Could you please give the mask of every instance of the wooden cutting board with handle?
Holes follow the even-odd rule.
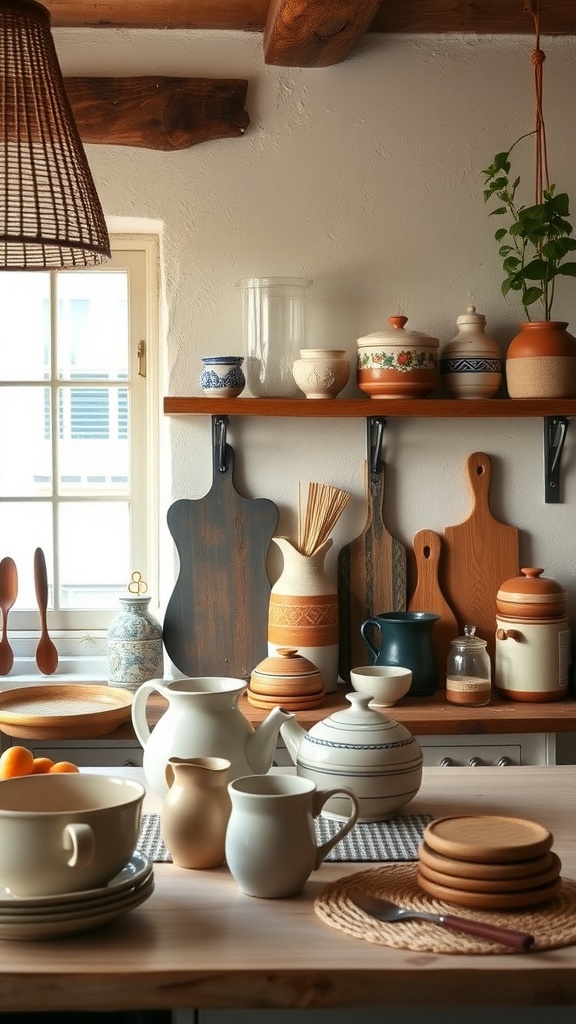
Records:
[[[367,485],[367,518],[362,534],[341,549],[338,560],[339,628],[339,672],[342,679],[349,683],[351,668],[367,663],[371,660],[360,633],[360,625],[368,617],[391,611],[406,610],[406,549],[386,528],[383,518],[383,509],[385,478],[385,464],[378,459],[372,471],[365,462],[365,474]]]
[[[220,468],[220,446],[213,445],[213,480],[211,490],[201,499],[181,499],[173,503],[167,513],[168,526],[176,545],[180,561],[179,575],[166,609],[163,627],[163,639],[167,654],[179,670],[188,676],[217,675],[240,678],[248,676],[259,662],[267,656],[267,621],[271,586],[266,569],[268,548],[278,522],[278,509],[271,500],[263,498],[251,499],[243,497],[236,491],[233,480],[233,449],[226,443],[224,449],[223,472]]]
[[[439,616],[432,629],[432,639],[439,672],[440,686],[445,686],[447,657],[451,647],[451,641],[459,635],[459,628],[455,614],[445,598],[439,583],[439,572],[442,556],[442,540],[439,534],[429,529],[423,529],[413,537],[413,548],[417,574],[416,585],[407,607],[409,611],[432,612]]]
[[[491,463],[488,455],[477,451],[468,457],[466,467],[469,486],[472,497],[472,508],[468,517],[459,524],[447,527],[444,532],[445,556],[442,561],[440,581],[444,593],[457,618],[461,635],[465,624],[475,625],[477,636],[487,641],[488,651],[493,663],[495,650],[496,606],[497,591],[503,582],[520,574],[519,531],[516,527],[502,523],[492,515],[489,505],[489,493],[491,477]]]

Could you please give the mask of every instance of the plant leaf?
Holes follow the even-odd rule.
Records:
[[[527,306],[532,304],[542,297],[543,291],[541,288],[532,287],[524,290],[522,298],[523,305]]]
[[[529,280],[542,280],[546,278],[548,269],[548,265],[546,261],[538,258],[532,260],[523,267],[523,276]]]
[[[566,263],[557,269],[557,274],[561,275],[568,276],[576,277],[576,263]]]

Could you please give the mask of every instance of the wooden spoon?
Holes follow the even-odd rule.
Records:
[[[44,553],[41,548],[36,548],[34,556],[34,575],[36,594],[41,620],[41,636],[36,651],[36,663],[41,672],[46,675],[54,674],[58,665],[58,651],[48,634],[46,613],[48,597],[47,573]]]
[[[7,629],[8,613],[15,602],[18,591],[18,579],[17,570],[14,560],[8,556],[0,560],[0,609],[2,613],[2,635],[0,641],[0,675],[7,675],[13,666],[14,654],[7,637]]]

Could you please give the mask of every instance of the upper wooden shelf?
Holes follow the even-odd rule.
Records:
[[[396,417],[433,418],[512,418],[553,416],[558,417],[576,416],[576,399],[478,399],[464,400],[439,398],[432,399],[302,399],[260,398],[241,397],[229,399],[208,397],[164,397],[164,414],[282,417],[301,418],[306,417],[327,418]]]

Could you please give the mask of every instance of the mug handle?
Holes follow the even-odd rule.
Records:
[[[319,868],[324,859],[333,847],[350,832],[357,820],[359,812],[359,806],[357,797],[350,789],[342,787],[326,790],[317,790],[313,795],[312,814],[314,818],[318,817],[327,801],[335,795],[343,795],[349,798],[352,807],[350,816],[334,836],[317,848],[315,869]]]
[[[136,736],[142,747],[144,747],[151,734],[146,715],[146,706],[149,695],[153,692],[161,692],[159,685],[160,681],[152,681],[143,683],[134,694],[131,707],[131,713],[132,723]]]
[[[360,632],[365,644],[372,655],[375,663],[379,654],[379,650],[374,645],[369,637],[365,632],[365,627],[371,625],[377,628],[380,633],[381,638],[381,626],[377,618],[368,618],[360,625]]]
[[[95,848],[95,842],[93,830],[88,824],[78,823],[69,823],[64,830],[64,849],[68,851],[72,851],[70,857],[67,862],[70,867],[86,867],[91,864],[94,858]]]

